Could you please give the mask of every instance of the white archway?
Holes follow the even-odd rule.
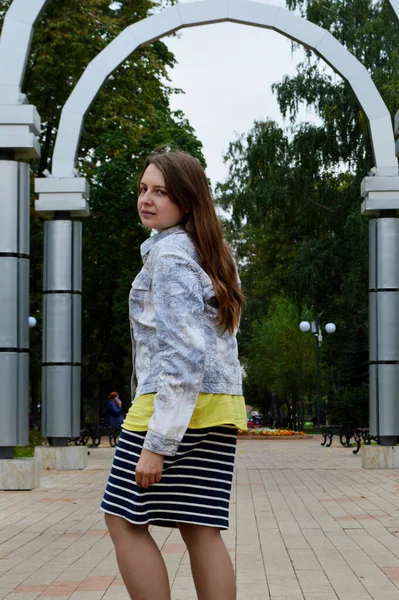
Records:
[[[21,88],[28,58],[34,27],[41,13],[50,0],[29,0],[29,3],[22,0],[14,0],[8,10],[5,16],[1,33],[0,42],[0,104],[13,105],[23,104],[25,96],[21,96]]]
[[[206,0],[198,2],[174,6],[128,27],[90,62],[64,106],[62,113],[53,156],[52,176],[58,178],[72,178],[75,173],[75,163],[81,131],[85,115],[107,77],[137,48],[183,28],[226,21],[274,30],[314,51],[348,82],[358,99],[369,121],[376,166],[376,176],[393,176],[398,174],[398,164],[395,154],[395,144],[390,114],[367,70],[340,42],[324,29],[278,6],[258,3],[247,0]]]
[[[395,13],[399,20],[399,0],[389,0],[390,3],[392,7],[395,12]]]

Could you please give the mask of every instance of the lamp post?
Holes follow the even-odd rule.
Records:
[[[310,331],[314,334],[316,343],[316,398],[317,412],[316,416],[317,422],[317,429],[320,433],[320,411],[321,389],[320,364],[320,345],[323,338],[320,323],[320,315],[312,322],[302,321],[299,326],[300,330],[305,333]],[[326,333],[334,333],[336,330],[336,325],[333,323],[327,323],[325,326]]]

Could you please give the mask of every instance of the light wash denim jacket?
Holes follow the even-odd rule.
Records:
[[[241,371],[238,357],[236,336],[222,331],[216,326],[217,312],[215,305],[215,295],[211,279],[201,267],[195,247],[183,227],[179,225],[154,235],[142,244],[141,250],[144,266],[133,282],[129,300],[129,308],[133,354],[132,398],[155,392],[154,413],[150,421],[143,448],[164,455],[173,456],[176,452],[189,423],[200,392],[208,393],[242,395]]]

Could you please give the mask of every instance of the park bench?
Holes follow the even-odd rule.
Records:
[[[79,437],[71,438],[71,440],[76,446],[82,445],[86,445],[91,437],[91,447],[97,447],[100,445],[102,436],[108,436],[110,447],[115,447],[121,430],[117,427],[100,425],[94,424],[87,424],[82,430],[81,428]]]
[[[353,452],[355,455],[359,452],[362,442],[367,445],[370,445],[372,441],[376,441],[380,445],[380,440],[379,436],[375,436],[371,435],[368,428],[356,428],[354,432],[354,437],[357,447]]]
[[[333,425],[329,426],[322,426],[321,429],[321,433],[324,438],[324,440],[321,444],[322,446],[329,447],[332,445],[332,442],[334,435],[339,435],[341,431],[341,426],[339,425]]]
[[[356,427],[354,422],[343,422],[339,425],[325,426],[321,428],[321,434],[323,435],[324,439],[321,445],[326,447],[330,447],[332,443],[333,437],[335,435],[339,436],[340,443],[346,447],[351,447],[351,439],[353,438],[356,444],[356,448],[352,451],[355,455],[359,452],[362,442],[367,445],[370,445],[372,441],[376,441],[379,445],[380,441],[378,436],[371,435],[368,428],[362,428]]]

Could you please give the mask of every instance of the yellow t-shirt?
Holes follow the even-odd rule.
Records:
[[[220,425],[234,425],[239,429],[247,429],[247,424],[246,409],[244,397],[239,395],[213,394],[200,393],[191,419],[188,428],[198,429]],[[131,431],[147,431],[149,421],[154,412],[154,401],[155,393],[138,396],[134,401],[130,408],[121,428]]]

